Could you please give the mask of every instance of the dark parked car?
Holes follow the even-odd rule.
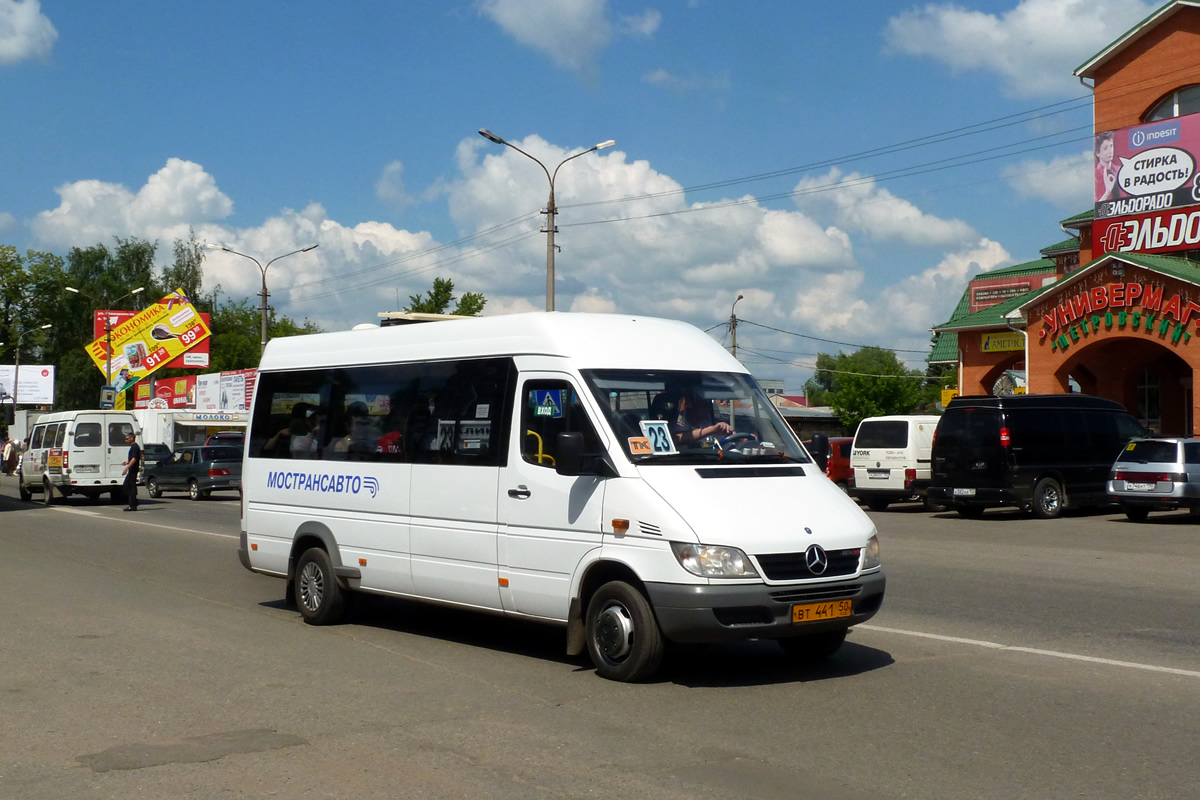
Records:
[[[169,460],[172,456],[172,452],[170,448],[164,444],[158,443],[148,443],[143,446],[143,461],[137,484],[144,485],[146,473],[148,469],[164,461]]]
[[[219,431],[208,436],[205,442],[206,445],[223,445],[234,446],[240,448],[244,446],[244,431],[238,430],[228,430],[226,431]]]
[[[1108,494],[1120,504],[1127,517],[1134,521],[1144,521],[1151,511],[1164,511],[1187,507],[1194,518],[1200,515],[1200,441],[1180,438],[1135,439],[1123,449],[1113,465],[1108,484]]]
[[[216,446],[180,446],[169,460],[156,465],[146,470],[146,484],[149,495],[154,498],[160,497],[164,491],[187,491],[192,500],[198,500],[209,495],[214,490],[238,490],[241,478],[243,451],[237,447],[220,445]]]
[[[932,484],[928,491],[929,498],[954,508],[964,517],[978,517],[987,507],[1008,505],[1031,511],[1036,518],[1056,518],[1064,508],[1111,503],[1105,489],[1114,460],[1131,439],[1145,436],[1145,430],[1117,401],[1077,394],[994,396],[957,397],[950,402],[938,425],[932,449]]]

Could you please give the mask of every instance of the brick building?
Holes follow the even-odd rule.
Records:
[[[933,328],[937,335],[930,362],[957,364],[960,394],[1083,392],[1118,400],[1153,429],[1168,435],[1200,435],[1200,209],[1200,0],[1175,0],[1164,5],[1078,68],[1074,74],[1093,87],[1096,201],[1093,209],[1060,222],[1069,239],[1043,248],[1040,259],[985,273],[972,280],[949,321]]]

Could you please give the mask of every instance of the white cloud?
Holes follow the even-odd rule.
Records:
[[[47,245],[68,248],[84,242],[91,244],[113,235],[143,235],[153,238],[173,238],[172,231],[186,230],[189,225],[227,217],[232,211],[232,201],[217,189],[215,182],[198,164],[171,157],[163,168],[149,177],[146,184],[135,194],[123,186],[94,180],[83,180],[56,188],[61,200],[57,208],[37,214],[32,223],[33,232]]]
[[[403,181],[403,164],[399,161],[393,161],[386,166],[375,185],[376,196],[384,203],[399,210],[403,210],[414,203],[415,199],[407,193]]]
[[[619,20],[619,28],[624,34],[635,36],[650,37],[655,33],[661,24],[662,14],[656,10],[649,9],[639,15],[622,16]]]
[[[26,59],[48,56],[59,34],[48,18],[41,13],[38,0],[0,0],[0,64],[13,63]]]
[[[817,211],[832,208],[837,225],[861,232],[876,240],[898,240],[914,246],[947,245],[959,244],[978,236],[971,226],[959,220],[945,220],[923,212],[912,203],[877,187],[874,177],[852,173],[844,174],[835,166],[823,176],[802,178],[795,188],[795,204],[803,210]]]
[[[681,93],[695,91],[728,92],[731,86],[731,82],[728,73],[721,73],[709,76],[705,76],[697,74],[681,75],[674,74],[663,68],[659,68],[642,75],[642,81],[653,86]]]
[[[888,50],[895,53],[927,57],[947,65],[955,72],[982,71],[995,73],[1003,79],[1006,92],[1018,97],[1078,93],[1079,87],[1072,70],[1161,5],[1155,0],[1020,0],[1014,8],[1000,15],[965,9],[958,5],[930,3],[890,18],[884,35]]]
[[[867,272],[857,261],[850,231],[820,222],[801,210],[767,209],[752,196],[690,204],[676,181],[614,148],[574,159],[559,172],[556,183],[557,221],[556,308],[567,310],[642,314],[684,319],[705,329],[728,319],[734,298],[742,293],[738,316],[764,325],[843,340],[901,346],[898,342],[928,343],[927,327],[945,318],[970,275],[1008,259],[1002,247],[977,237],[914,279]],[[228,224],[233,204],[200,165],[174,158],[138,188],[85,179],[59,188],[60,206],[37,215],[32,228],[41,243],[62,249],[110,241],[113,236],[139,236],[160,242],[159,260],[170,259],[170,243],[194,230],[198,240],[223,244],[265,262],[315,243],[320,248],[277,261],[267,273],[272,303],[281,315],[311,319],[330,331],[376,320],[376,312],[403,307],[410,295],[425,293],[436,276],[452,279],[458,292],[483,292],[488,315],[543,309],[547,242],[539,230],[549,185],[540,169],[520,154],[473,137],[461,141],[457,154],[458,175],[441,184],[460,238],[449,242],[379,221],[345,222],[332,219],[320,203],[283,211],[245,228]],[[234,254],[206,252],[206,290],[220,284],[226,297],[254,299],[262,277],[254,264]],[[739,330],[739,346],[796,350],[792,337],[750,326]],[[513,143],[553,167],[582,148],[563,148],[533,136]]]
[[[548,56],[557,64],[579,72],[590,72],[595,56],[611,42],[614,28],[607,18],[606,0],[557,0],[548,3],[541,0],[480,0],[478,8],[521,44],[532,48]]]
[[[1008,182],[1021,196],[1040,199],[1067,210],[1077,210],[1091,207],[1094,199],[1093,166],[1093,151],[1086,150],[1073,155],[1055,157],[1049,161],[1029,160],[1007,166],[1003,173]]]
[[[0,212],[0,232],[6,232],[14,230],[20,225],[17,220],[11,213],[5,212]]]

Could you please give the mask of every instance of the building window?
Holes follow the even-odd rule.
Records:
[[[1173,118],[1189,114],[1200,112],[1200,85],[1193,85],[1173,91],[1160,102],[1145,118],[1146,123]]]
[[[1159,432],[1161,420],[1160,407],[1160,383],[1158,374],[1145,369],[1137,387],[1137,417],[1144,427],[1154,432]]]

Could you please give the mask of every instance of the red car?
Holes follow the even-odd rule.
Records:
[[[843,491],[848,491],[853,481],[853,472],[850,467],[850,456],[853,437],[830,437],[828,440],[830,448],[830,455],[825,472],[826,476],[836,483]],[[803,441],[804,447],[811,452],[811,441]]]

